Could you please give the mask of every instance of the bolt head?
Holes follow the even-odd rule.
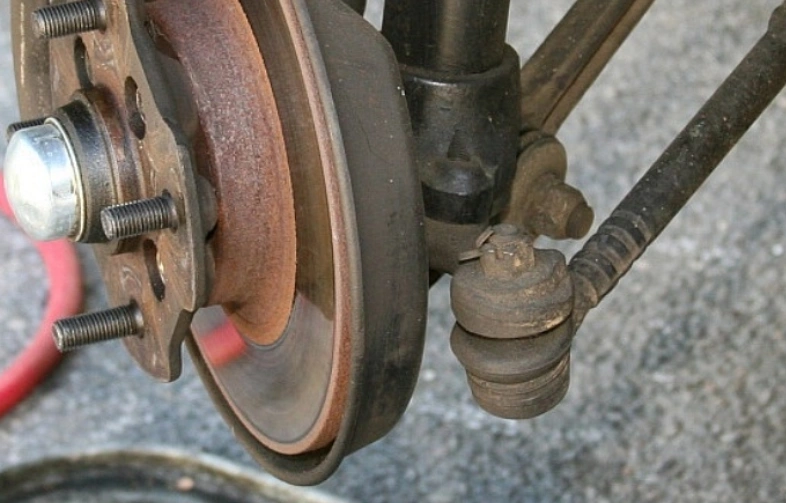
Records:
[[[594,221],[594,211],[586,202],[582,202],[575,207],[571,213],[566,225],[566,233],[569,238],[574,239],[581,239],[588,234]]]
[[[7,148],[4,167],[4,182],[9,203],[20,226],[28,235],[37,240],[46,241],[69,237],[74,239],[81,232],[83,207],[83,197],[78,167],[71,143],[59,122],[50,118],[43,125],[27,128],[13,134]]]
[[[551,175],[546,175],[539,180],[539,189],[542,195],[535,212],[530,218],[530,225],[536,233],[548,236],[554,239],[580,239],[588,233],[594,220],[594,213],[580,191]]]

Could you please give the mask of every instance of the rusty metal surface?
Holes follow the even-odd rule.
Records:
[[[179,375],[181,365],[179,348],[194,311],[206,301],[208,288],[204,247],[205,229],[199,208],[202,197],[197,187],[199,182],[192,166],[188,141],[177,127],[176,99],[171,95],[151,40],[148,36],[136,3],[115,0],[106,2],[108,29],[48,41],[48,57],[41,57],[42,45],[29,28],[31,4],[23,3],[16,14],[22,28],[15,32],[17,52],[16,66],[21,104],[25,115],[46,115],[71,102],[78,91],[108,150],[108,165],[100,166],[86,182],[105,187],[89,212],[97,215],[107,202],[120,203],[169,193],[174,197],[181,220],[176,231],[166,231],[119,243],[95,244],[94,250],[101,265],[111,302],[116,305],[138,304],[143,313],[145,324],[143,336],[125,341],[130,353],[147,372],[160,380],[171,381]],[[165,283],[165,289],[151,288],[152,283]]]
[[[428,288],[428,276],[422,195],[416,172],[414,140],[395,56],[378,32],[364,20],[348,11],[335,1],[307,0],[323,58],[342,134],[352,184],[363,276],[364,306],[363,333],[355,336],[356,344],[364,349],[355,355],[358,380],[351,391],[351,413],[357,416],[343,424],[336,448],[353,452],[386,435],[396,425],[408,406],[418,378],[424,345]]]
[[[242,2],[264,57],[276,53],[265,60],[282,117],[291,165],[298,166],[293,155],[305,162],[316,160],[325,170],[326,196],[333,229],[336,331],[344,325],[349,332],[337,332],[332,341],[338,357],[351,356],[349,370],[333,363],[327,398],[342,409],[336,439],[324,448],[294,456],[268,448],[248,422],[238,416],[204,354],[200,354],[198,338],[190,345],[207,388],[237,437],[268,470],[292,483],[311,484],[326,479],[337,467],[345,455],[384,435],[402,414],[413,389],[422,352],[427,282],[422,221],[411,140],[395,62],[375,31],[341,2],[249,1]],[[295,349],[308,360],[326,352],[302,346]],[[300,373],[313,370],[310,363],[295,367]],[[260,379],[259,365],[250,365],[254,379]],[[316,141],[303,142],[304,136]],[[349,33],[354,42],[345,41]]]
[[[189,90],[197,111],[199,128],[196,143],[198,169],[208,178],[217,195],[218,221],[210,241],[214,266],[214,280],[209,303],[224,305],[234,324],[245,336],[259,344],[272,344],[280,337],[288,322],[295,290],[296,250],[295,209],[287,155],[277,108],[265,66],[243,12],[237,2],[200,1],[191,3],[190,9],[183,9],[181,2],[161,0],[147,3],[146,9],[160,43],[170,47],[183,69],[183,87]],[[200,28],[211,25],[210,31]]]
[[[594,213],[587,203],[581,192],[565,183],[568,165],[567,155],[563,146],[556,138],[540,131],[532,131],[521,136],[519,156],[515,176],[510,188],[510,202],[501,215],[500,220],[517,226],[536,236],[545,235],[554,239],[580,239],[588,233],[594,219]]]
[[[197,108],[200,128],[197,151],[205,153],[202,167],[218,194],[218,223],[210,244],[215,264],[215,281],[210,304],[221,304],[246,342],[243,354],[226,366],[220,366],[205,355],[212,374],[234,413],[260,442],[276,452],[293,455],[321,448],[334,439],[343,412],[348,360],[345,342],[352,332],[345,318],[353,297],[346,292],[347,271],[350,267],[346,241],[331,242],[331,233],[347,236],[350,232],[344,224],[342,197],[336,186],[330,139],[336,136],[316,120],[300,136],[284,135],[293,122],[299,123],[314,112],[294,115],[284,104],[281,117],[265,62],[239,2],[195,1],[185,13],[180,2],[160,0],[146,4],[157,33],[177,56]],[[288,91],[308,106],[308,83],[304,78],[304,94],[297,95],[298,87]],[[265,53],[265,58],[292,61],[293,53]],[[311,143],[315,146],[310,157],[295,148]],[[208,31],[199,28],[209,24],[214,28]],[[286,151],[294,153],[291,163]],[[308,66],[306,61],[293,68]]]
[[[564,121],[650,7],[655,0],[578,0],[533,56],[523,67],[521,73],[522,94],[521,99],[522,131],[541,130],[555,135]]]
[[[49,4],[49,0],[20,0],[11,3],[11,24],[12,36],[15,43],[12,43],[15,68],[17,98],[21,120],[32,120],[42,117],[51,112],[52,108],[51,94],[51,84],[49,78],[50,55],[47,42],[34,36],[31,20],[33,11]]]

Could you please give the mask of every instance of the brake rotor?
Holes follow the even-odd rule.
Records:
[[[325,446],[336,437],[346,394],[349,360],[348,339],[353,329],[349,315],[359,302],[358,293],[348,285],[358,281],[349,259],[358,242],[347,222],[332,160],[313,155],[288,161],[281,121],[266,68],[240,4],[233,1],[205,0],[191,1],[186,11],[178,0],[157,0],[146,7],[159,42],[170,48],[182,66],[200,120],[196,152],[218,195],[218,224],[210,243],[215,263],[215,278],[210,303],[222,305],[245,342],[244,349],[230,364],[216,365],[209,353],[204,353],[212,376],[236,416],[267,447],[285,454],[299,454]],[[331,232],[347,237],[333,246]]]
[[[367,90],[343,101],[330,89],[329,70],[325,65],[305,3],[261,1],[240,3],[214,0],[191,2],[186,12],[176,0],[158,0],[147,5],[150,21],[182,66],[199,115],[198,151],[209,161],[204,169],[218,192],[219,223],[210,243],[215,262],[215,279],[210,303],[222,305],[236,331],[225,331],[218,348],[235,347],[229,360],[216,353],[216,342],[196,337],[192,348],[203,377],[236,433],[272,470],[295,482],[309,483],[326,477],[345,453],[381,436],[397,420],[412,391],[422,349],[425,288],[425,259],[402,251],[422,248],[417,187],[413,173],[408,131],[379,127],[394,113],[403,119],[404,106],[397,91],[392,106],[379,104],[369,108],[367,100],[393,95],[390,85],[363,83]],[[335,33],[337,15],[347,18],[368,38],[372,31],[342,4],[316,6],[311,13],[333,17],[331,33]],[[392,378],[397,385],[383,394],[358,396],[361,385],[379,385]],[[365,129],[341,128],[339,101],[347,106],[348,123],[360,120]],[[386,73],[393,76],[396,62],[381,50]],[[337,58],[344,69],[354,60],[343,53]],[[281,183],[273,187],[261,178],[269,179],[273,170]],[[392,298],[379,288],[399,284]],[[373,197],[354,198],[353,185]],[[362,262],[364,252],[375,255],[364,268]],[[381,163],[379,152],[393,156]],[[414,303],[402,300],[412,294]],[[248,193],[251,184],[259,193]]]
[[[148,243],[174,242],[180,229],[124,242],[95,245],[101,264],[134,276],[132,292],[113,274],[105,274],[112,302],[151,298],[139,304],[146,324],[144,336],[125,342],[137,362],[162,379],[172,379],[179,373],[179,348],[191,310],[170,313],[154,308],[194,284],[207,291],[195,306],[220,305],[231,324],[217,337],[185,337],[203,381],[236,436],[268,470],[292,483],[314,484],[331,475],[345,455],[385,435],[403,413],[414,387],[422,354],[428,284],[420,190],[415,167],[411,128],[395,57],[380,33],[339,0],[105,0],[108,29],[43,43],[24,29],[15,31],[18,79],[31,85],[20,87],[20,103],[24,119],[48,114],[78,95],[83,107],[110,116],[98,125],[107,129],[115,122],[110,107],[117,106],[123,130],[103,131],[112,141],[113,204],[161,193],[161,165],[195,182],[179,186],[173,197],[186,200],[184,219],[194,223],[188,256],[204,257],[204,262],[178,261],[178,247],[167,247],[163,263],[150,256]],[[22,0],[15,19],[22,26],[32,9],[46,0]],[[175,157],[157,137],[160,129],[177,149]],[[132,70],[139,88],[118,87]],[[130,193],[124,180],[141,180]],[[205,243],[195,240],[204,229]]]

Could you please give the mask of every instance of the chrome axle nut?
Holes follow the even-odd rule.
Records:
[[[78,239],[84,229],[84,195],[80,172],[72,144],[60,122],[50,117],[43,124],[19,130],[12,135],[6,152],[4,168],[4,181],[9,203],[20,226],[32,238],[43,241],[65,238]]]

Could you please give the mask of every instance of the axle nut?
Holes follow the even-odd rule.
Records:
[[[84,196],[77,161],[70,141],[61,124],[55,119],[49,118],[41,125],[20,130],[13,134],[6,151],[4,174],[5,187],[10,205],[19,224],[28,235],[37,240],[46,241],[64,238],[77,238],[83,231]]]

